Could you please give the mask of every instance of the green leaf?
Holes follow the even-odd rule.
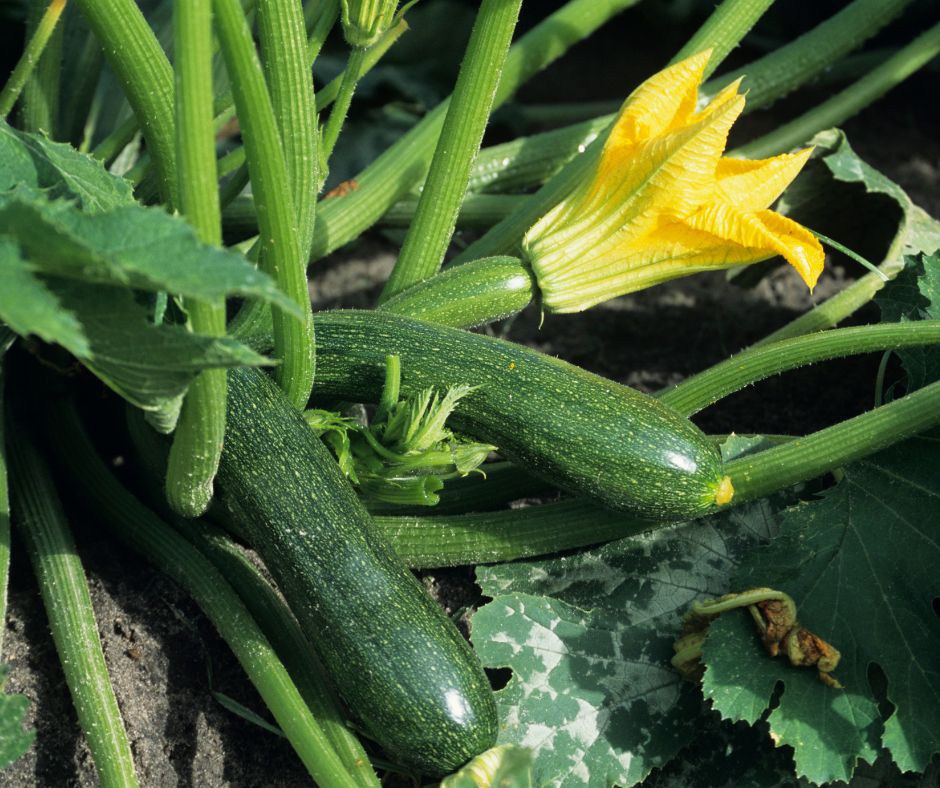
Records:
[[[682,680],[669,664],[684,609],[696,598],[723,594],[736,564],[755,543],[775,532],[773,505],[763,501],[691,523],[626,539],[571,557],[477,568],[477,578],[485,594],[495,597],[473,617],[473,642],[485,666],[512,668],[514,674],[507,687],[497,694],[501,718],[499,742],[531,747],[535,754],[536,785],[637,784],[655,767],[663,765],[696,736],[701,698],[694,686]]]
[[[126,286],[153,292],[166,291],[186,297],[209,300],[235,295],[257,298],[277,305],[289,313],[300,316],[299,308],[276,285],[272,279],[249,263],[242,255],[201,243],[188,223],[157,208],[147,208],[134,204],[100,213],[85,213],[72,202],[48,200],[42,192],[20,188],[0,197],[0,233],[18,241],[23,255],[37,272],[107,285]]]
[[[65,309],[77,317],[89,342],[90,353],[77,356],[89,369],[128,401],[146,410],[159,411],[171,408],[201,370],[214,367],[255,366],[269,363],[267,359],[233,340],[195,334],[178,325],[153,325],[145,306],[137,302],[129,290],[48,277],[43,283]]]
[[[16,694],[12,695],[0,692],[0,769],[4,768],[21,756],[28,750],[35,738],[35,731],[23,729],[23,723],[29,704],[27,698],[22,695]],[[0,688],[5,683],[9,670],[8,666],[0,666]]]
[[[498,745],[479,755],[456,773],[444,779],[441,783],[441,788],[532,788],[532,754],[528,749],[511,745]]]
[[[131,184],[107,172],[99,161],[76,150],[69,145],[53,142],[42,134],[30,134],[16,130],[0,119],[0,193],[19,187],[27,186],[46,191],[50,198],[71,198],[88,213],[98,213],[134,203]]]
[[[776,742],[793,746],[798,774],[816,782],[850,779],[859,759],[871,763],[883,745],[902,771],[924,771],[933,755],[940,752],[940,624],[931,604],[940,594],[940,543],[935,522],[940,493],[940,432],[920,436],[846,468],[843,481],[814,501],[793,507],[782,516],[782,533],[766,548],[750,552],[735,576],[735,589],[767,585],[788,592],[797,603],[800,622],[839,649],[843,656],[835,675],[845,688],[838,691],[820,683],[812,670],[793,668],[781,659],[770,659],[763,653],[753,627],[744,615],[725,615],[711,626],[703,654],[707,665],[703,690],[725,717],[753,721],[769,707],[775,686],[781,681],[784,691],[767,719]],[[874,663],[887,679],[886,696],[892,709],[884,721],[879,713],[879,695],[871,688],[869,669]]]
[[[940,318],[940,254],[907,256],[905,269],[878,294],[876,300],[881,310],[883,322],[901,322],[911,320],[934,319]],[[940,378],[940,349],[933,346],[896,351],[906,372],[906,389],[910,391],[921,387]]]

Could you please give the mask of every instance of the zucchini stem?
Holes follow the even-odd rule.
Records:
[[[56,28],[60,17],[65,8],[67,0],[51,0],[30,37],[20,58],[0,92],[0,118],[6,118],[12,109],[37,65]]]

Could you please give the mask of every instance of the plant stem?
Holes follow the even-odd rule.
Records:
[[[310,712],[264,634],[226,579],[209,560],[125,489],[116,479],[97,454],[72,404],[59,402],[51,412],[49,420],[55,435],[55,449],[61,461],[68,467],[70,477],[103,517],[103,522],[115,536],[150,561],[190,593],[230,647],[313,778],[320,786],[353,786],[357,784],[344,768],[317,721]]]
[[[378,221],[389,208],[423,179],[427,172],[446,109],[446,99],[356,177],[357,189],[342,197],[325,201],[318,212],[317,225],[311,259],[316,260],[354,239]],[[493,105],[501,105],[529,78],[559,57],[570,47],[593,32],[615,14],[635,4],[639,0],[572,0],[537,25],[511,47]]]
[[[890,403],[802,438],[728,463],[724,469],[732,480],[735,490],[734,503],[741,503],[761,497],[817,476],[888,447],[940,422],[940,382],[936,382]]]
[[[710,76],[740,42],[775,0],[723,0],[696,32],[672,59],[668,65],[673,65],[710,47],[713,51],[705,73],[705,77]]]
[[[0,621],[6,621],[11,545],[10,503],[8,481],[4,429],[5,424],[4,401],[5,377],[4,372],[3,357],[13,340],[12,335],[6,335],[5,331],[0,331]],[[0,656],[2,656],[3,635],[5,627],[0,629]]]
[[[86,128],[90,128],[89,120],[97,86],[99,81],[104,57],[100,44],[90,31],[86,31],[84,43],[74,61],[69,64],[74,75],[71,87],[64,99],[60,119],[60,136],[64,141],[68,141],[77,147],[84,143]]]
[[[315,2],[307,2],[305,10],[305,22],[308,30],[307,57],[308,65],[312,66],[319,54],[340,13],[340,0],[319,0]]]
[[[318,184],[318,163],[317,154],[318,132],[313,82],[307,57],[307,40],[300,0],[258,0],[258,24],[261,41],[261,56],[273,108],[281,138],[300,239],[298,252],[302,260],[308,259],[312,239]]]
[[[471,165],[479,149],[492,107],[496,90],[518,17],[521,0],[482,0],[454,90],[450,100],[414,219],[404,241],[399,257],[380,298],[381,302],[434,275],[439,269],[453,234],[461,201],[468,184]]]
[[[526,195],[486,194],[467,193],[463,196],[454,226],[459,229],[487,229],[500,221],[516,209],[521,202],[526,199]],[[410,227],[416,214],[419,203],[418,199],[406,198],[393,205],[380,221],[380,226],[405,228]]]
[[[739,148],[734,152],[736,156],[755,159],[772,156],[803,144],[818,132],[839,124],[868,106],[920,69],[940,53],[940,22],[919,36],[913,41],[849,87],[806,113],[763,136]]]
[[[445,516],[374,516],[373,520],[376,526],[392,544],[399,557],[412,568],[433,568],[508,561],[587,546],[652,530],[665,524],[645,522],[601,507],[585,500],[573,499],[535,506],[491,512]]]
[[[691,416],[728,395],[756,382],[786,371],[819,361],[858,354],[934,344],[940,344],[940,319],[837,329],[781,341],[758,347],[753,347],[686,380],[674,387],[659,394],[659,399],[684,415]]]
[[[202,242],[214,245],[221,244],[221,222],[218,198],[212,107],[212,0],[174,0],[174,13],[176,68],[176,107],[178,208],[193,226]],[[203,371],[191,384],[186,394],[170,451],[166,482],[167,499],[173,509],[185,517],[197,517],[205,511],[213,495],[213,482],[217,472],[224,438],[227,379],[225,369]],[[225,336],[225,299],[212,302],[193,300],[185,303],[192,331],[212,336]]]
[[[710,97],[738,78],[744,77],[741,89],[747,93],[747,102],[751,110],[768,105],[791,92],[861,45],[901,13],[912,0],[854,0],[834,15],[788,44],[743,67],[712,81],[705,86],[704,93]]]
[[[67,0],[51,0],[35,28],[24,49],[23,53],[0,92],[0,117],[6,118],[16,102],[39,60],[57,26],[58,21],[66,5]]]
[[[273,309],[275,355],[281,362],[275,373],[278,383],[296,407],[301,408],[306,404],[313,382],[315,354],[313,342],[313,323],[304,262],[299,254],[297,215],[286,184],[290,182],[272,105],[248,25],[238,0],[214,0],[218,36],[227,68],[231,76],[235,101],[241,125],[261,235],[261,266],[302,309],[304,318],[300,320]]]
[[[327,170],[329,160],[345,121],[352,98],[359,80],[364,72],[365,62],[368,48],[354,47],[351,51],[344,72],[338,95],[334,103],[322,136],[320,154],[322,167]]]
[[[93,756],[100,782],[105,788],[138,785],[131,753],[120,712],[110,683],[84,572],[48,470],[20,424],[10,433],[8,446],[12,481],[14,518],[37,577],[55,644],[81,727]]]
[[[134,0],[74,0],[102,47],[105,57],[118,79],[132,107],[146,139],[149,153],[154,162],[163,199],[171,207],[177,193],[175,159],[174,94],[173,71],[167,57],[137,4]]]

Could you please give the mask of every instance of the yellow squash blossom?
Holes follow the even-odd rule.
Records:
[[[539,283],[544,307],[555,312],[577,312],[605,300],[692,273],[753,263],[781,254],[812,289],[822,270],[825,255],[817,239],[804,227],[768,209],[799,172],[811,154],[811,149],[756,162],[722,157],[730,128],[744,108],[745,97],[738,93],[739,82],[732,83],[701,110],[697,109],[697,95],[710,52],[704,52],[663,70],[637,88],[623,106],[591,176],[528,231],[522,247]]]

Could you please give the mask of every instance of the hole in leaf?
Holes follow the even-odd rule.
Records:
[[[494,691],[497,691],[505,688],[512,676],[512,670],[509,668],[485,668],[485,672]]]
[[[870,687],[878,705],[879,713],[883,720],[887,720],[894,711],[895,707],[887,698],[888,680],[886,675],[880,666],[875,663],[873,663],[868,666],[867,676]]]

